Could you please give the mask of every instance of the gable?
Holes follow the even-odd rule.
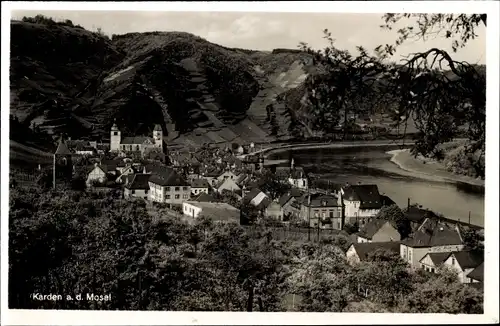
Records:
[[[94,175],[96,174],[99,175],[104,175],[106,174],[104,170],[103,170],[101,166],[97,166],[89,173]]]
[[[420,264],[421,263],[427,266],[436,267],[434,263],[430,257],[429,254],[427,254],[420,260]]]

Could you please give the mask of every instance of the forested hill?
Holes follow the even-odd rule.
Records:
[[[211,142],[245,142],[288,138],[292,116],[283,106],[275,103],[276,96],[301,84],[307,76],[308,68],[303,65],[309,55],[299,50],[278,49],[268,52],[228,48],[214,44],[194,35],[182,32],[154,32],[107,36],[100,32],[88,31],[70,21],[56,22],[49,18],[39,16],[11,22],[11,112],[24,126],[36,125],[39,130],[54,134],[65,133],[74,137],[94,136],[106,137],[114,118],[125,133],[144,134],[157,122],[168,132],[169,139],[196,144]],[[265,110],[274,103],[272,120]]]

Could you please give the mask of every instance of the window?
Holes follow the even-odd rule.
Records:
[[[164,196],[167,198],[165,199],[170,199],[172,197],[169,195]]]
[[[452,264],[454,267],[455,263],[455,259],[456,258],[452,257]]]
[[[434,273],[435,271],[435,269],[434,268],[430,268],[430,272]]]
[[[131,190],[131,193],[134,194],[135,194],[135,190]]]
[[[329,217],[332,218],[334,217],[334,213],[331,209],[329,212]]]
[[[188,187],[183,187],[183,190],[187,191],[188,189]]]
[[[175,187],[175,191],[179,191],[180,189],[180,187]]]
[[[139,151],[139,145],[136,145],[136,151]]]
[[[188,197],[188,194],[183,194],[183,199],[188,199],[189,195]]]
[[[165,191],[170,191],[170,187],[165,187]]]
[[[119,135],[117,134],[119,133],[115,131],[113,134],[115,136]]]
[[[175,199],[179,199],[180,197],[179,193],[178,195],[177,193],[175,196]]]

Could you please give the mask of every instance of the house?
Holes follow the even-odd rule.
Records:
[[[471,281],[471,283],[483,283],[484,281],[484,262],[483,262],[469,273],[467,276]]]
[[[201,193],[203,193],[208,194],[210,187],[207,180],[203,179],[195,179],[191,181],[191,193],[194,195],[198,195]]]
[[[207,180],[210,185],[214,187],[216,186],[218,182],[217,178],[220,176],[220,172],[216,170],[210,170],[212,171],[202,172],[200,178]]]
[[[199,195],[193,199],[191,199],[191,201],[200,202],[218,202],[217,200],[210,195],[206,193],[202,192]]]
[[[96,154],[96,149],[89,144],[88,142],[84,143],[80,143],[77,143],[75,147],[75,153],[78,155],[90,156]]]
[[[139,152],[143,155],[148,150],[152,149],[156,149],[163,153],[163,133],[162,129],[160,125],[156,124],[153,130],[152,137],[141,136],[127,137],[122,137],[121,132],[115,122],[111,128],[110,145],[110,152]]]
[[[250,191],[246,192],[243,196],[243,202],[246,204],[251,205],[257,208],[260,212],[264,212],[265,214],[265,209],[270,205],[272,201],[267,194],[266,194],[259,189],[257,188],[252,188]]]
[[[450,253],[447,259],[443,263],[443,265],[448,267],[452,270],[456,271],[459,279],[461,283],[473,283],[472,279],[467,275],[470,273],[484,262],[484,257],[483,253],[475,251],[459,251]]]
[[[353,224],[357,222],[359,225],[363,225],[373,218],[379,212],[383,205],[381,197],[377,185],[365,184],[367,185],[348,185],[341,188],[341,195],[338,200],[345,206],[345,213],[346,223]]]
[[[284,220],[283,219],[283,210],[280,204],[277,200],[273,200],[265,209],[265,216],[280,221]]]
[[[409,205],[404,211],[404,213],[405,217],[409,220],[412,228],[412,230],[418,229],[419,226],[424,222],[426,218],[437,218],[437,215],[433,212],[429,210],[425,209],[423,209],[415,205],[411,206]]]
[[[109,174],[107,165],[103,165],[96,163],[93,168],[88,175],[86,182],[87,186],[91,186],[95,184],[96,183],[103,184],[107,182]]]
[[[300,198],[301,202],[301,207],[300,216],[303,221],[309,221],[311,227],[317,227],[320,220],[322,224],[318,227],[324,228],[331,228],[339,230],[343,228],[342,208],[338,203],[336,196],[318,193],[316,194],[304,195]]]
[[[127,175],[132,175],[136,173],[136,172],[132,166],[130,165],[125,166],[127,167],[121,168],[121,170],[120,175],[116,178],[115,182],[121,184],[125,184],[125,180]]]
[[[456,225],[452,226],[434,219],[426,219],[420,227],[411,235],[407,238],[401,241],[400,253],[402,258],[409,263],[413,268],[420,268],[420,260],[428,253],[463,251],[464,246],[460,230]]]
[[[281,178],[286,179],[292,186],[296,188],[305,190],[309,188],[309,183],[308,178],[306,173],[302,167],[298,167],[294,165],[294,158],[291,159],[290,167],[276,167],[276,175]]]
[[[235,181],[239,178],[238,177],[234,172],[230,171],[225,171],[217,177],[217,181],[220,182],[221,182],[227,179],[231,179],[231,180]]]
[[[381,242],[400,241],[401,239],[400,235],[397,229],[394,224],[390,221],[383,219],[376,219],[369,222],[365,225],[363,227],[357,235],[357,239],[359,243],[366,242]]]
[[[233,192],[240,192],[241,190],[240,186],[238,186],[234,180],[230,178],[228,178],[221,181],[217,184],[216,183],[215,188],[214,190],[219,193],[221,193],[225,190]]]
[[[191,192],[190,185],[173,169],[169,167],[157,167],[151,172],[151,176],[149,180],[149,185],[150,189],[149,194],[149,199],[154,202],[166,203],[173,205],[182,205],[182,202],[187,200],[190,198]]]
[[[289,192],[281,196],[279,200],[279,203],[282,208],[283,214],[283,220],[286,221],[292,220],[296,220],[300,218],[301,206],[300,199],[303,195],[302,191],[293,187]]]
[[[448,252],[435,252],[433,253],[428,253],[419,261],[422,269],[429,272],[435,273],[438,269],[438,268],[442,266],[443,262],[449,257],[450,253]]]
[[[149,180],[151,176],[150,174],[145,174],[139,173],[134,175],[132,179],[124,188],[124,198],[140,198],[148,200],[149,186]]]
[[[346,256],[348,263],[353,264],[358,263],[362,261],[366,261],[370,253],[373,253],[379,250],[382,251],[388,251],[399,255],[400,247],[399,242],[394,241],[390,242],[375,242],[355,243],[351,244],[351,245],[346,252]]]
[[[239,224],[240,218],[240,210],[226,203],[216,202],[205,202],[185,201],[182,205],[182,210],[184,215],[192,217],[196,219],[202,216],[208,217],[215,221],[222,222],[235,222]]]

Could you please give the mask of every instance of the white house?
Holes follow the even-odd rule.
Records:
[[[290,167],[277,167],[276,172],[277,175],[282,177],[286,179],[293,187],[299,189],[304,190],[308,189],[309,185],[308,177],[306,173],[302,167],[296,167],[294,164],[294,159],[292,158],[290,165]]]
[[[209,192],[210,186],[207,180],[203,179],[193,179],[191,182],[191,193],[196,196],[202,193],[208,194]]]
[[[149,174],[144,174],[135,174],[132,179],[124,188],[124,198],[140,198],[146,200],[150,197],[148,196],[149,190],[149,178],[152,176]]]
[[[413,268],[421,268],[420,260],[428,253],[436,253],[460,251],[463,250],[464,246],[460,230],[457,226],[450,226],[437,220],[431,219],[426,219],[422,225],[409,237],[402,241],[401,240],[400,252],[402,259],[408,262]]]
[[[435,273],[436,273],[438,269],[442,266],[443,262],[450,256],[450,252],[435,252],[433,253],[429,252],[419,261],[422,269],[423,269],[428,272]]]
[[[450,253],[447,259],[443,263],[443,265],[457,272],[459,279],[461,283],[473,283],[474,281],[467,275],[470,273],[480,265],[484,262],[484,255],[480,253],[472,251],[460,251]]]
[[[125,181],[125,177],[128,175],[134,174],[135,172],[135,170],[131,167],[133,166],[126,166],[126,167],[121,169],[120,177],[119,175],[116,179],[117,184],[118,183],[124,183]]]
[[[219,193],[222,193],[223,190],[227,190],[232,192],[239,191],[241,190],[240,186],[237,185],[239,184],[236,184],[235,180],[230,178],[227,178],[221,181],[216,185],[214,190]]]
[[[90,173],[88,175],[86,182],[87,185],[90,186],[95,182],[103,183],[107,182],[108,178],[108,170],[106,165],[100,165],[96,163],[94,167]]]
[[[232,179],[230,180],[236,181],[238,178],[238,176],[234,173],[231,171],[225,171],[217,177],[217,181],[220,182],[221,182],[227,179]]]
[[[368,185],[350,185],[341,188],[340,192],[341,196],[339,196],[339,203],[343,203],[345,206],[345,215],[346,223],[354,224],[356,221],[359,225],[363,225],[370,221],[373,217],[377,215],[383,205],[382,199],[379,192],[377,185]]]
[[[174,169],[167,167],[156,167],[151,172],[151,176],[148,182],[149,184],[149,199],[154,202],[165,203],[173,205],[182,205],[182,203],[190,198],[191,194],[190,186]]]

